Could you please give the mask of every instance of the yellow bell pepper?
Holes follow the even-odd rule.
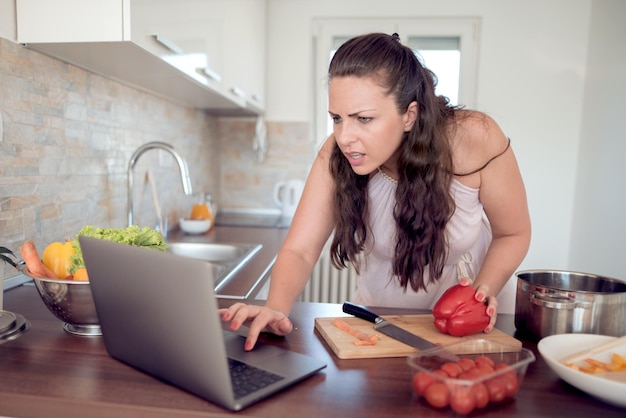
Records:
[[[69,269],[71,265],[70,258],[75,255],[76,252],[70,240],[66,242],[54,242],[48,245],[44,250],[42,256],[42,263],[51,270],[61,279],[65,279],[71,276]]]

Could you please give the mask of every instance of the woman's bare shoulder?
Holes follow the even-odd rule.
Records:
[[[508,145],[508,139],[500,127],[494,119],[488,115],[482,112],[464,110],[459,113],[455,121],[454,129],[451,130],[450,139],[454,165],[454,172],[458,175],[472,173],[482,168],[491,160],[507,149]]]
[[[319,156],[325,159],[329,159],[331,154],[332,154],[335,144],[335,140],[333,135],[332,134],[326,138],[319,146],[317,152],[318,150],[318,156]]]

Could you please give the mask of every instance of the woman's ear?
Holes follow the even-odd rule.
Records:
[[[404,115],[404,131],[408,133],[416,122],[418,113],[418,109],[417,102],[413,100],[409,105]]]

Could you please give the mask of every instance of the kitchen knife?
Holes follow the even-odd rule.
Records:
[[[381,317],[375,313],[368,310],[365,307],[348,302],[343,303],[343,312],[353,315],[358,318],[374,323],[374,329],[398,341],[421,350],[432,348],[438,346],[430,342],[395,325]]]

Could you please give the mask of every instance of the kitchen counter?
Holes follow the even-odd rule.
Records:
[[[143,416],[155,418],[240,416],[245,417],[328,417],[335,416],[358,417],[394,417],[409,416],[432,417],[452,416],[451,412],[433,409],[411,394],[411,374],[405,358],[339,360],[314,330],[314,318],[342,315],[340,304],[296,303],[291,316],[296,329],[285,338],[262,335],[262,341],[319,358],[329,366],[312,377],[270,398],[237,413],[231,413],[213,404],[142,373],[109,357],[100,337],[78,337],[63,331],[61,322],[45,308],[33,286],[25,285],[5,292],[5,309],[21,314],[31,321],[31,329],[16,340],[0,345],[0,416],[25,417],[112,417],[121,418]],[[473,413],[471,416],[512,418],[517,417],[552,417],[585,418],[593,416],[608,418],[624,417],[624,410],[598,401],[560,380],[538,354],[535,342],[522,339],[524,345],[535,353],[537,361],[529,365],[525,380],[514,401]],[[510,334],[514,334],[513,315],[499,315],[497,327]],[[417,311],[375,309],[383,314],[421,313]],[[234,301],[221,299],[222,306]]]
[[[274,263],[277,254],[287,234],[288,229],[283,227],[270,226],[249,222],[245,226],[242,222],[237,226],[217,225],[206,234],[194,235],[187,234],[177,228],[168,232],[167,242],[235,243],[254,244],[262,244],[262,248],[243,266],[233,276],[216,294],[221,298],[232,299],[247,299],[254,298],[270,278],[271,269]],[[18,274],[6,279],[3,283],[6,289],[18,286],[24,283],[33,281],[27,275]],[[232,217],[229,219],[239,219],[252,220],[256,218],[248,217]]]
[[[292,219],[289,217],[282,216],[280,211],[266,210],[223,210],[218,212],[216,219],[216,226],[236,226],[262,228],[289,228]]]
[[[239,299],[254,298],[269,278],[275,258],[286,236],[288,229],[273,227],[236,226],[225,226],[217,225],[206,234],[194,235],[189,235],[178,229],[168,232],[167,242],[194,242],[262,244],[262,249],[249,261],[218,291],[217,295],[222,298]]]

